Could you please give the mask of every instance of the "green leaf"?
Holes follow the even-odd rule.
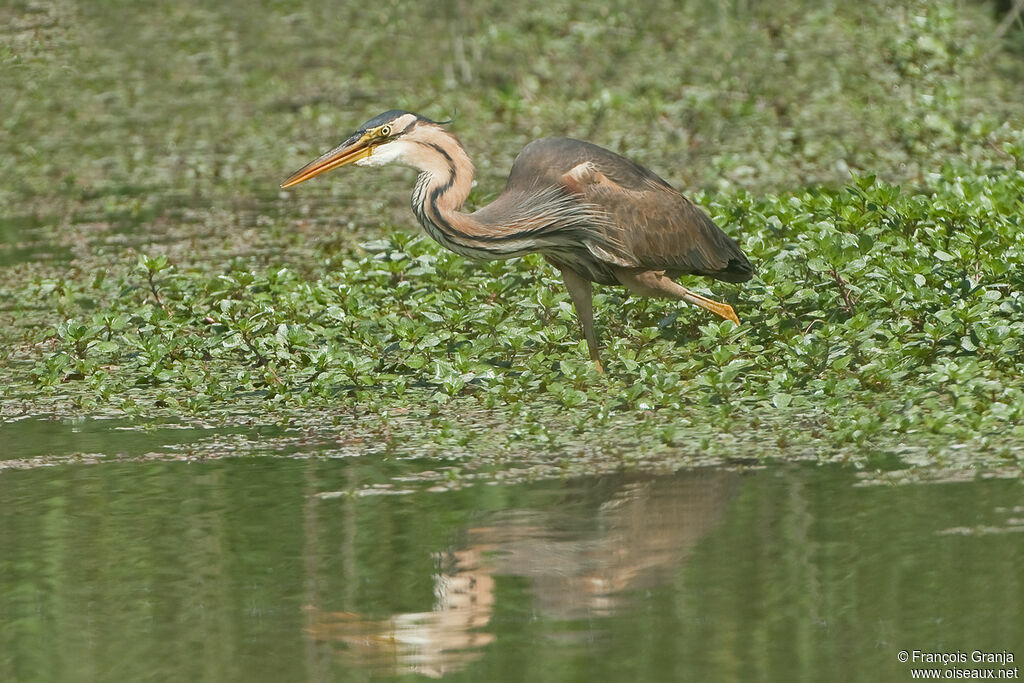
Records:
[[[832,361],[831,365],[834,369],[839,370],[845,369],[849,365],[854,356],[846,354],[839,357]]]
[[[90,345],[90,349],[99,353],[111,353],[116,351],[119,349],[119,345],[113,341],[98,341]]]
[[[995,289],[986,289],[983,293],[983,298],[987,300],[993,301],[998,300],[1002,298],[1002,293]]]

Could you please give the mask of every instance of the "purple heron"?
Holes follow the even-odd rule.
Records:
[[[370,119],[344,142],[292,174],[282,185],[284,189],[344,165],[378,166],[396,162],[420,171],[412,196],[412,210],[428,234],[447,249],[476,259],[506,259],[537,252],[560,271],[572,300],[593,362],[602,370],[594,324],[591,283],[625,286],[633,294],[682,300],[739,323],[732,306],[699,295],[674,281],[679,275],[694,274],[734,283],[751,279],[754,270],[741,249],[705,213],[656,174],[630,160],[594,144],[567,138],[546,138],[529,143],[515,159],[504,190],[492,203],[470,214],[461,211],[474,179],[474,166],[460,142],[439,123],[406,111],[392,110]]]

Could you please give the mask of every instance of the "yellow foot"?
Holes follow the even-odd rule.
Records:
[[[734,311],[731,305],[713,300],[685,289],[681,298],[689,303],[699,306],[723,318],[730,320],[739,325],[739,320]]]
[[[719,311],[715,311],[717,314],[726,319],[729,319],[737,325],[741,324],[732,307],[727,304],[720,304],[723,310]]]

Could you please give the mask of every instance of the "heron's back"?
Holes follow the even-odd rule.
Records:
[[[656,174],[633,161],[594,144],[567,138],[547,138],[528,143],[515,160],[506,185],[505,193],[526,194],[557,186],[582,196],[586,202],[599,208],[608,216],[606,230],[622,250],[614,256],[619,263],[627,262],[633,267],[644,270],[665,270],[672,278],[684,274],[697,274],[732,282],[741,282],[752,278],[753,268],[735,241],[723,232],[703,211]]]

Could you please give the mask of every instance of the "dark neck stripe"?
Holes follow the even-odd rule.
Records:
[[[432,149],[437,152],[444,157],[450,167],[454,168],[454,162],[451,156],[439,145],[435,143],[429,143],[419,142],[417,143]]]

